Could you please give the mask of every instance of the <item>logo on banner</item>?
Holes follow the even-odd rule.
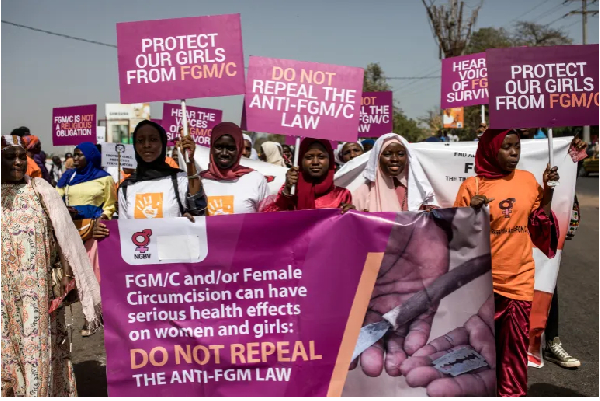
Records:
[[[149,250],[148,246],[150,242],[150,238],[152,234],[152,230],[148,229],[145,229],[140,232],[137,232],[132,235],[131,239],[134,245],[136,246],[135,251],[140,253],[133,255],[137,259],[147,259],[151,257],[151,254],[146,254]]]
[[[499,207],[502,211],[502,213],[505,217],[506,218],[510,218],[513,209],[513,205],[516,201],[516,199],[514,198],[508,198],[504,200],[503,200],[499,203]]]
[[[152,193],[136,194],[135,205],[135,210],[134,215],[135,219],[144,219],[163,218],[163,193],[161,192],[159,193]]]

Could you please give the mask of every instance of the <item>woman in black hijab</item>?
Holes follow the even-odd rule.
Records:
[[[185,216],[192,220],[194,215],[203,215],[207,204],[201,182],[194,163],[195,144],[192,138],[188,136],[181,139],[181,150],[189,153],[189,161],[187,165],[187,175],[184,171],[169,166],[166,161],[167,143],[167,135],[163,127],[151,121],[145,120],[137,125],[133,134],[136,161],[138,165],[134,173],[121,184],[118,194],[120,219],[168,218]]]

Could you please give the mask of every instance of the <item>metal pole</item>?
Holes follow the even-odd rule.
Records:
[[[549,163],[551,168],[554,167],[553,143],[553,132],[552,128],[548,128],[547,130],[549,158]],[[548,181],[548,186],[552,188],[557,186],[560,183],[556,181]]]
[[[587,0],[582,0],[582,44],[585,45],[587,44]],[[583,126],[583,139],[588,145],[590,142],[590,126]]]
[[[481,123],[484,124],[486,123],[485,112],[485,106],[483,103],[481,106]]]
[[[301,137],[300,136],[296,136],[295,143],[294,156],[293,167],[298,167],[299,165],[299,150],[301,141]],[[296,186],[295,186],[291,188],[291,195],[295,195],[295,192]],[[331,160],[330,163],[332,162]]]
[[[185,99],[181,100],[182,115],[182,119],[183,135],[184,137],[188,136],[188,125],[187,114],[186,103]],[[190,157],[189,150],[186,150],[184,155],[184,159],[187,165],[190,163]],[[180,138],[180,140],[182,139],[184,138]]]

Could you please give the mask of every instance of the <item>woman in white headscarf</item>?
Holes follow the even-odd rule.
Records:
[[[245,134],[243,134],[244,144],[244,146],[242,150],[242,156],[253,160],[258,160],[258,155],[256,151],[253,147],[253,143],[252,139],[249,135]]]
[[[268,163],[278,166],[282,167],[286,167],[284,158],[282,153],[281,144],[274,142],[265,142],[261,145],[262,155],[262,159]]]
[[[417,157],[410,154],[408,142],[401,136],[394,133],[389,133],[379,138],[375,143],[364,171],[365,183],[352,193],[353,201],[357,209],[373,212],[393,212],[426,210],[438,207],[431,184],[427,178]]]

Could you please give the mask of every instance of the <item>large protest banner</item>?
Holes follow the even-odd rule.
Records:
[[[486,53],[478,53],[470,55],[460,56],[444,59],[442,61],[441,98],[441,108],[444,109],[482,104],[486,104],[489,102],[488,83],[488,71],[486,65]]]
[[[391,132],[393,128],[393,96],[392,91],[384,91],[382,92],[363,92],[361,100],[361,104],[360,121],[358,133],[358,137],[365,138],[375,138]]]
[[[490,128],[523,128],[598,125],[599,119],[598,77],[599,71],[599,56],[598,45],[571,45],[562,46],[525,48],[487,49],[486,54],[489,76],[490,108]]]
[[[240,18],[239,14],[222,15],[117,23],[117,44],[120,94],[122,103],[161,101],[190,98],[236,95],[244,93],[244,65]]]
[[[554,163],[558,168],[560,176],[560,184],[553,197],[552,209],[559,221],[559,240],[557,256],[550,260],[538,249],[534,247],[535,271],[535,292],[531,316],[529,362],[531,366],[539,367],[543,366],[541,351],[541,337],[544,330],[557,278],[566,235],[569,225],[574,197],[577,166],[568,154],[568,150],[572,137],[554,138]],[[415,143],[410,145],[410,151],[415,153],[422,165],[424,171],[431,183],[440,206],[449,207],[453,205],[460,185],[467,177],[475,175],[475,155],[477,148],[477,142],[460,142],[451,144],[435,143]],[[543,185],[542,176],[548,162],[548,147],[546,139],[521,140],[521,159],[517,168],[531,172],[536,178],[539,184]],[[348,163],[336,173],[335,184],[353,190],[363,183],[362,172],[370,155],[364,154]],[[440,165],[445,167],[440,170]]]
[[[189,134],[194,140],[197,145],[208,147],[210,146],[210,137],[212,128],[221,122],[222,116],[222,111],[215,109],[186,106],[188,126],[190,127]],[[183,115],[181,105],[164,103],[163,106],[163,116],[161,124],[167,132],[168,141],[167,146],[174,146],[176,141],[180,140],[179,128],[182,127],[182,119]]]
[[[53,108],[52,115],[52,142],[53,146],[76,146],[83,142],[89,142],[96,143],[97,139],[96,135],[97,125],[97,105],[84,105],[82,106],[75,106],[69,107]]]
[[[247,130],[251,131],[300,136],[306,136],[323,139],[346,141],[356,141],[358,129],[364,69],[355,67],[346,67],[327,64],[250,56],[245,101],[245,119]]]
[[[453,374],[479,374],[494,381],[494,340],[491,328],[475,334],[478,340],[469,341],[464,326],[469,319],[493,320],[493,309],[482,308],[491,297],[489,239],[485,231],[489,216],[466,209],[448,209],[429,214],[401,213],[364,214],[353,212],[342,215],[337,210],[314,210],[289,213],[247,214],[199,218],[193,224],[185,219],[127,220],[107,222],[112,235],[99,243],[107,362],[107,376],[110,396],[244,396],[310,396],[341,395],[361,326],[379,319],[383,313],[407,304],[403,323],[391,331],[411,330],[407,322],[423,318],[423,310],[438,310],[432,326],[430,341],[440,335],[462,333],[449,354],[457,360],[470,357],[478,362]],[[422,294],[435,287],[444,296],[439,307]],[[432,363],[424,366],[447,373],[443,364]],[[425,394],[427,385],[420,384],[420,391]]]

